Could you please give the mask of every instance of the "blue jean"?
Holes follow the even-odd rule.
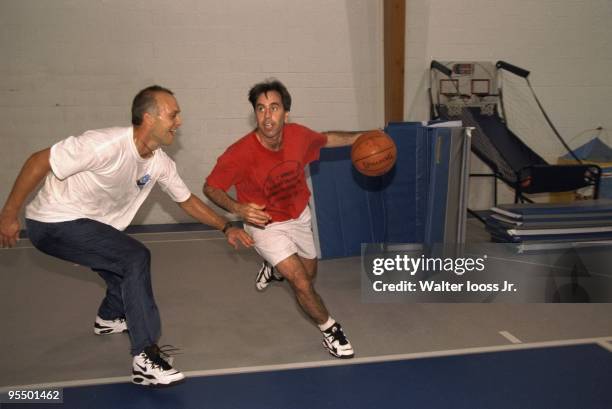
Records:
[[[98,314],[102,319],[126,318],[129,331],[132,355],[137,355],[147,346],[157,343],[161,330],[160,316],[153,295],[150,272],[150,252],[141,242],[110,226],[93,220],[83,218],[67,222],[47,223],[26,219],[26,225],[29,239],[37,249],[52,256],[88,267],[97,272],[105,281],[107,286],[106,295],[99,308]]]

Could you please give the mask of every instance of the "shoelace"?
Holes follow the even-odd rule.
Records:
[[[343,332],[342,328],[334,324],[330,329],[324,332],[325,336],[329,338],[330,342],[338,341],[340,345],[344,345],[348,343],[346,337]]]
[[[167,359],[175,355],[180,354],[179,349],[171,345],[164,345],[160,347],[156,345],[153,345],[145,350],[145,354],[148,360],[152,362],[154,367],[160,367],[164,370],[172,369],[172,366],[168,363]]]

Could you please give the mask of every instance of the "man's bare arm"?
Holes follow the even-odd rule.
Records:
[[[359,136],[366,131],[357,131],[353,132],[343,131],[328,131],[322,133],[327,136],[327,143],[324,147],[338,147],[352,145]]]
[[[241,217],[245,221],[249,223],[261,226],[265,226],[271,219],[270,215],[265,210],[265,205],[262,205],[254,203],[243,204],[236,201],[232,198],[224,191],[206,184],[205,185],[202,192],[214,203],[228,211]]]
[[[241,242],[245,247],[249,247],[253,245],[253,239],[242,229],[228,225],[228,220],[218,214],[200,199],[193,194],[185,201],[178,204],[187,214],[201,222],[222,231],[226,236],[228,241],[233,247],[237,248],[238,242]]]

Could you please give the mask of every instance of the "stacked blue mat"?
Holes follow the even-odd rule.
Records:
[[[491,235],[492,241],[508,243],[582,241],[601,241],[612,240],[612,199],[598,199],[559,204],[551,203],[529,203],[498,205],[486,213],[486,229]]]

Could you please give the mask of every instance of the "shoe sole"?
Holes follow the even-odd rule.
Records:
[[[173,386],[184,382],[186,378],[184,377],[178,380],[172,381],[168,383],[164,383],[158,382],[153,376],[153,380],[148,379],[148,376],[137,372],[133,372],[131,382],[136,385],[143,386],[150,388],[163,388]]]
[[[258,291],[262,291],[266,289],[271,283],[273,281],[281,282],[284,281],[284,278],[279,278],[281,279],[275,278],[265,283],[256,282],[256,288]]]
[[[94,333],[97,335],[105,335],[123,333],[127,333],[129,329],[118,330],[111,328],[102,328],[94,327]]]
[[[352,354],[348,355],[343,355],[339,354],[331,349],[323,340],[323,344],[324,348],[328,353],[336,358],[343,359],[350,359],[354,357],[355,356],[354,351]]]
[[[147,388],[156,389],[160,389],[167,388],[178,385],[184,382],[186,378],[184,378],[180,380],[165,384],[161,383],[142,382],[138,382],[137,380],[133,378],[131,383],[135,385],[141,386]]]

